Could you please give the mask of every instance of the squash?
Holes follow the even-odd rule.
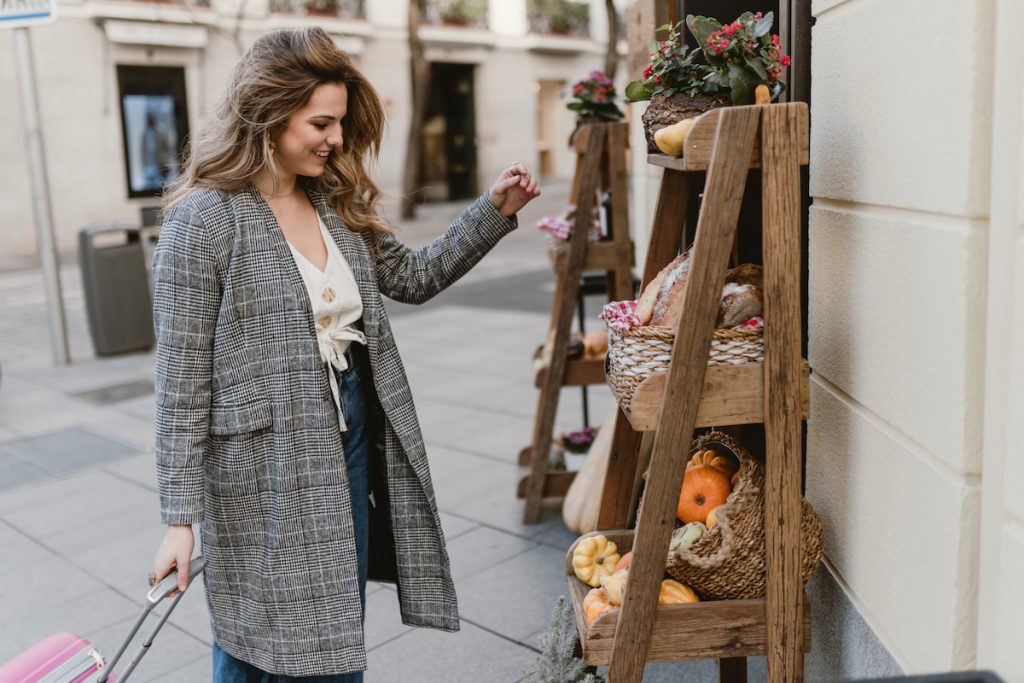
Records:
[[[717,452],[713,450],[704,450],[696,452],[687,465],[687,469],[700,465],[705,465],[716,468],[730,476],[739,469],[739,463],[729,456]]]
[[[699,602],[699,598],[691,588],[679,582],[672,579],[666,579],[662,581],[658,599],[658,604],[682,604]]]
[[[585,619],[588,625],[592,624],[600,615],[615,608],[610,602],[607,592],[602,588],[593,588],[586,595],[583,602],[583,607]]]
[[[580,534],[596,531],[605,474],[608,464],[617,410],[601,425],[582,466],[574,478],[562,503],[562,517],[566,527],[575,533]]]
[[[610,541],[603,535],[596,535],[582,538],[578,541],[573,552],[572,562],[574,573],[581,581],[595,588],[599,586],[601,576],[612,574],[616,563],[620,558],[616,544]]]
[[[766,105],[770,103],[771,99],[771,92],[767,85],[762,83],[756,86],[754,94],[754,105]]]
[[[629,569],[623,569],[607,576],[600,577],[601,586],[608,595],[609,601],[616,606],[621,606],[626,588],[629,574]]]
[[[664,153],[668,155],[678,157],[683,155],[683,146],[686,137],[696,120],[695,118],[685,118],[675,123],[662,128],[655,132],[654,139],[656,146]]]
[[[701,539],[708,530],[704,523],[697,521],[686,524],[682,527],[675,529],[672,534],[669,549],[668,558],[672,558],[679,549],[688,549]]]
[[[711,510],[708,514],[705,524],[708,529],[714,526],[718,521],[718,512],[722,506],[720,506]]]
[[[683,481],[677,505],[677,518],[684,523],[699,521],[704,522],[710,510],[723,504],[731,491],[728,475],[715,468],[704,465],[698,465],[686,470]]]
[[[627,569],[631,566],[631,562],[633,558],[633,553],[634,552],[630,551],[621,555],[619,560],[614,567],[613,572],[617,572],[622,569]]]

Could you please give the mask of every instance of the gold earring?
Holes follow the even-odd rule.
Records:
[[[276,152],[276,143],[272,142],[271,141],[268,146],[271,152]]]

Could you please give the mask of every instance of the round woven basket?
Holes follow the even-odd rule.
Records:
[[[605,369],[608,383],[619,404],[628,409],[637,387],[651,375],[668,370],[675,338],[674,328],[643,326],[628,330],[619,330],[609,327],[609,344]],[[763,329],[715,329],[707,365],[732,365],[750,362],[763,362]]]
[[[692,588],[704,599],[739,599],[764,597],[766,583],[764,513],[764,467],[735,441],[721,432],[711,432],[696,440],[690,454],[706,448],[733,455],[741,461],[738,482],[724,504],[716,510],[718,522],[691,548],[680,548],[668,559],[666,569],[671,576]],[[801,580],[805,585],[821,561],[822,533],[819,519],[809,503],[803,499],[800,529],[801,535],[800,558]]]

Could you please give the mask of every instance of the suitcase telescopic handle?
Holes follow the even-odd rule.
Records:
[[[105,683],[118,662],[152,610],[177,589],[177,571],[173,571],[153,587],[146,596],[146,601],[142,611],[128,634],[109,663],[97,679],[95,683]],[[174,596],[172,601],[159,621],[142,643],[140,648],[122,674],[118,678],[119,683],[125,683],[143,657],[148,651],[153,641],[184,594],[184,591]],[[205,569],[206,561],[202,556],[191,559],[188,568],[189,585]]]

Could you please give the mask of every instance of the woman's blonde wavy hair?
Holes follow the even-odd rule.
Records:
[[[245,186],[266,171],[277,186],[279,176],[270,145],[285,128],[290,115],[307,104],[317,86],[328,83],[344,84],[348,92],[348,108],[344,124],[343,144],[339,154],[332,154],[321,177],[312,181],[314,187],[323,191],[347,227],[355,231],[391,232],[391,227],[374,212],[381,192],[366,170],[367,157],[378,158],[384,125],[384,108],[377,92],[321,27],[276,31],[259,36],[235,67],[225,94],[211,117],[191,139],[181,172],[166,190],[163,201],[165,213],[195,188],[209,187],[221,190],[234,190]]]

